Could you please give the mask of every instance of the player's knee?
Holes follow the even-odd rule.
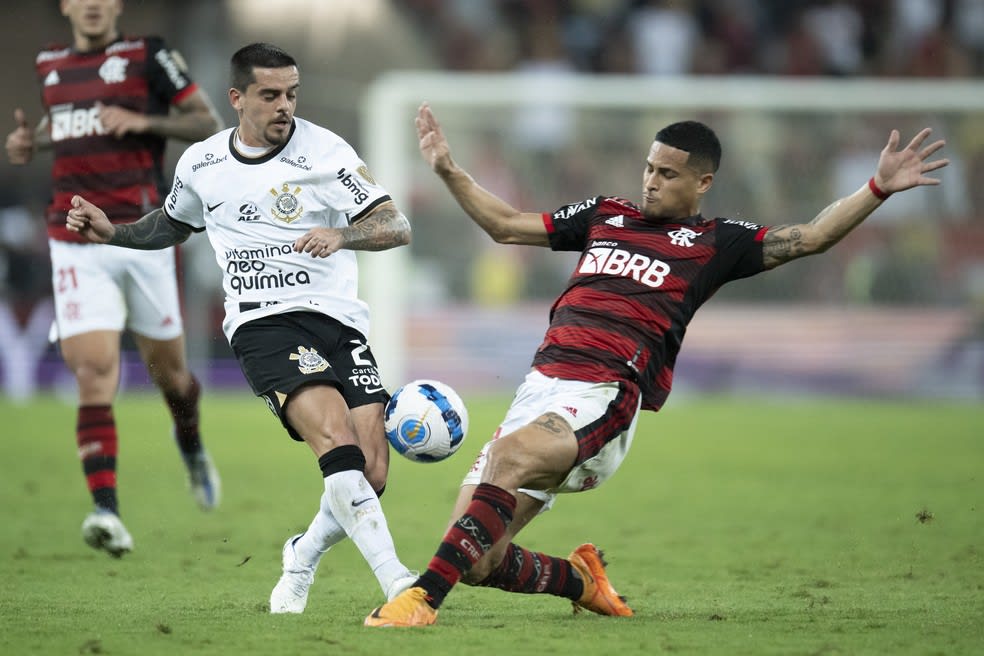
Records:
[[[87,354],[83,357],[74,357],[67,361],[69,367],[77,379],[95,379],[104,378],[113,374],[117,367],[117,360],[112,357],[91,356]]]
[[[295,413],[291,426],[310,447],[316,454],[323,454],[341,446],[352,445],[358,446],[358,442],[350,432],[343,429],[330,421],[313,422],[299,421]],[[288,413],[288,421],[292,415]]]
[[[182,343],[177,341],[169,342],[162,342],[143,340],[141,352],[149,374],[156,384],[163,389],[169,389],[177,391],[183,390],[190,385],[191,373],[187,365]]]
[[[101,393],[107,391],[114,395],[117,382],[117,368],[111,363],[92,361],[86,361],[71,367],[80,391],[85,394]]]
[[[528,452],[516,443],[503,444],[496,441],[489,451],[483,481],[508,489],[515,489],[528,484],[535,479],[541,468],[536,455]]]
[[[182,396],[187,395],[189,390],[193,387],[192,377],[189,370],[184,368],[165,368],[148,365],[148,372],[153,382],[164,394],[174,396]]]

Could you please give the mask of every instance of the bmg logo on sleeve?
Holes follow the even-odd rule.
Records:
[[[177,203],[178,192],[184,187],[183,183],[179,176],[175,175],[171,193],[168,196],[166,200],[166,208],[172,213],[175,211]]]
[[[342,184],[352,195],[355,201],[359,206],[368,200],[369,195],[365,187],[344,168],[337,172],[336,177]]]

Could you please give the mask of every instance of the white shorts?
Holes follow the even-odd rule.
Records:
[[[157,340],[169,340],[180,336],[183,330],[176,276],[175,254],[173,248],[151,251],[138,250],[99,244],[79,244],[49,239],[56,316],[51,335],[52,341],[98,330],[130,331]]]
[[[462,485],[479,485],[487,460],[488,449],[495,440],[509,434],[526,425],[545,413],[552,412],[565,419],[575,433],[594,424],[605,424],[612,414],[613,405],[623,388],[617,382],[597,383],[550,378],[534,370],[529,373],[519,388],[503,421],[493,437],[482,449],[472,467],[463,480]],[[629,425],[615,435],[605,436],[605,442],[594,454],[576,465],[560,485],[549,490],[534,490],[520,488],[520,492],[545,503],[544,510],[552,506],[557,494],[583,491],[595,488],[612,476],[626,457],[634,436],[642,398],[637,393]]]

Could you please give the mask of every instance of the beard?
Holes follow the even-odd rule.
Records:
[[[266,131],[264,135],[269,144],[275,146],[280,146],[286,143],[291,133],[291,124],[287,124],[282,130],[279,126],[270,126]]]

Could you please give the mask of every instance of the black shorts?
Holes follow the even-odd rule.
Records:
[[[298,311],[274,315],[250,321],[239,327],[232,337],[231,346],[254,393],[265,400],[271,411],[278,417],[293,439],[303,440],[287,422],[285,409],[292,393],[303,387],[314,384],[330,385],[338,389],[350,408],[376,403],[385,403],[390,397],[381,384],[376,362],[362,333],[326,315],[313,312]]]

